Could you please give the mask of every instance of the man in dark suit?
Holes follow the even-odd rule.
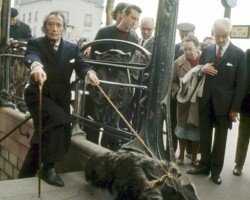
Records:
[[[194,24],[186,22],[178,24],[176,28],[178,29],[179,33],[179,34],[181,41],[183,41],[184,38],[188,36],[194,36],[195,26]],[[180,57],[184,53],[182,49],[182,43],[183,42],[180,42],[175,45],[175,49],[174,60],[175,60]]]
[[[233,172],[234,175],[239,176],[242,174],[242,170],[244,165],[247,154],[249,144],[250,134],[250,50],[249,48],[246,52],[247,56],[247,71],[248,75],[247,90],[241,108],[240,114],[240,118],[238,130],[238,135],[236,152],[235,159],[235,166]]]
[[[43,167],[41,173],[43,180],[50,184],[57,186],[64,186],[63,182],[55,171],[54,164],[63,160],[64,155],[67,153],[70,143],[71,137],[71,122],[70,111],[71,91],[70,78],[74,69],[78,76],[84,80],[85,76],[87,81],[94,85],[100,84],[98,78],[88,65],[84,63],[82,55],[78,46],[62,39],[62,37],[66,29],[65,19],[62,13],[56,11],[49,14],[44,21],[43,26],[43,30],[46,36],[32,39],[29,40],[24,59],[25,64],[30,70],[31,79],[29,84],[25,91],[25,101],[33,120],[35,132],[31,141],[31,145],[19,174],[19,178],[25,178],[35,176],[39,166],[38,164],[39,122],[41,122],[42,142],[42,159]],[[39,119],[39,89],[42,88],[41,119]]]
[[[203,49],[203,52],[200,59],[200,64],[204,65],[200,72],[207,73],[204,85],[202,97],[199,102],[200,126],[201,159],[197,168],[186,171],[190,174],[199,174],[208,175],[211,171],[211,179],[216,184],[221,184],[222,180],[220,176],[223,167],[226,145],[228,128],[231,128],[233,122],[237,120],[243,98],[245,93],[247,69],[246,66],[246,56],[244,52],[230,42],[229,38],[232,26],[230,20],[226,18],[215,20],[213,27],[213,31],[217,45],[211,45]],[[213,128],[215,129],[214,136],[214,140],[212,140]]]
[[[154,30],[154,22],[153,18],[149,17],[145,17],[141,20],[140,24],[141,36],[142,36],[139,40],[138,44],[143,47],[150,53],[152,54],[153,49],[154,45],[154,38],[153,34]],[[140,103],[135,104],[135,113],[140,113],[139,116],[133,118],[133,124],[136,124],[135,131],[140,132],[144,114],[145,116],[145,106],[147,97],[146,96],[146,91],[141,90],[137,90],[135,94],[136,98],[139,99]],[[148,67],[141,71],[139,77],[139,81],[144,85],[148,85],[149,83],[151,71],[150,64]],[[134,57],[136,62],[139,62],[145,64],[149,64],[150,60],[151,59],[146,59],[145,56],[140,53],[135,52],[135,57]]]
[[[181,23],[177,25],[177,28],[179,32],[179,34],[181,41],[188,36],[194,36],[195,34],[195,25],[191,23],[185,22],[183,23]],[[180,57],[184,53],[182,49],[182,42],[180,42],[175,45],[175,51],[174,60],[175,60]],[[200,42],[200,45],[201,51],[205,46],[206,48],[207,44],[202,42]]]
[[[154,22],[153,18],[148,17],[144,17],[141,21],[140,27],[142,39],[141,37],[139,41],[139,45],[140,45],[146,49],[151,53],[152,53],[154,42],[154,38],[153,34],[154,30]]]
[[[22,40],[26,41],[28,39],[32,37],[31,32],[31,30],[28,24],[24,23],[17,19],[18,13],[17,9],[13,8],[11,8],[10,30],[9,34],[9,38],[13,38],[15,40]]]

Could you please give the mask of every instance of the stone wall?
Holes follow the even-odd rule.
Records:
[[[18,175],[19,170],[21,167],[26,154],[29,147],[29,142],[31,137],[33,133],[33,125],[31,120],[30,120],[21,127],[21,131],[30,133],[30,137],[28,138],[20,134],[20,129],[15,131],[7,138],[0,144],[0,180],[16,179]],[[108,151],[108,149],[106,149],[89,141],[87,141],[83,135],[76,135],[72,136],[72,140],[70,148],[64,162],[56,164],[57,171],[60,173],[70,172],[83,170],[86,159],[90,156],[95,153],[100,153]],[[24,114],[11,108],[0,108],[0,138],[1,138],[24,120],[26,119]]]
[[[18,172],[22,164],[26,154],[29,147],[29,142],[31,137],[33,133],[33,128],[32,121],[30,120],[21,127],[21,128],[14,131],[11,135],[1,142],[0,147],[0,180],[4,180],[13,179],[17,178]],[[26,118],[24,114],[11,108],[0,108],[0,138],[2,138],[14,128],[22,122]],[[29,138],[20,134],[20,131],[24,133],[28,133],[31,134]]]

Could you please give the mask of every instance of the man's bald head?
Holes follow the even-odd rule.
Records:
[[[143,39],[147,39],[151,37],[154,30],[154,22],[153,18],[148,17],[144,17],[141,21],[140,27],[141,31],[141,36],[142,34]]]

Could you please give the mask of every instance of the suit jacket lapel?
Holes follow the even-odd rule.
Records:
[[[221,61],[226,60],[224,59],[229,59],[227,58],[231,55],[230,54],[232,46],[232,45],[231,41],[230,43],[224,54],[221,59]]]
[[[75,51],[71,49],[73,48],[72,47],[66,43],[65,43],[63,39],[62,38],[59,48],[59,53],[58,60],[57,60],[60,66],[61,63],[61,66],[66,66],[65,62],[66,63],[69,62],[70,57],[72,59],[74,55],[71,53]]]

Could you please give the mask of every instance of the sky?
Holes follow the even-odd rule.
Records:
[[[194,23],[196,27],[195,32],[196,37],[201,41],[202,41],[204,37],[211,35],[211,31],[212,25],[215,20],[219,18],[224,18],[224,8],[221,3],[221,0],[179,0],[178,16],[177,23],[186,22]],[[249,0],[238,0],[236,7],[231,9],[231,20],[234,25],[250,25],[250,5]],[[139,6],[143,11],[140,18],[141,19],[146,16],[149,17],[153,17],[156,21],[156,16],[158,5],[158,0],[115,0],[115,6],[120,2],[126,2],[135,4]],[[231,39],[232,42],[244,50],[250,48],[250,39]],[[179,42],[180,40],[178,35],[176,35],[176,42]],[[106,0],[105,1],[105,7],[106,5]]]

